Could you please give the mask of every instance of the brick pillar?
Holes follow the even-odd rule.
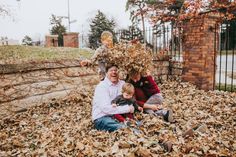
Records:
[[[193,21],[189,21],[185,24],[184,28],[183,37],[183,57],[184,61],[183,68],[183,75],[182,77],[183,81],[187,81],[193,83],[199,88],[205,90],[213,90],[215,82],[216,58],[215,52],[216,50],[216,46],[218,42],[216,36],[215,30],[218,30],[217,21],[217,17],[209,14],[207,16],[200,18],[194,19]]]
[[[67,32],[69,33],[64,33],[63,35],[64,47],[73,47],[78,48],[79,47],[79,43],[78,39],[79,33],[71,32]]]
[[[58,47],[58,35],[48,35],[44,38],[46,38],[45,41],[45,46],[48,47]]]

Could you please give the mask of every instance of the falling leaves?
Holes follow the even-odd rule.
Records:
[[[99,58],[106,58],[107,63],[119,65],[119,69],[127,73],[133,69],[140,72],[144,72],[144,73],[151,68],[152,64],[152,59],[151,50],[150,50],[143,44],[139,43],[135,44],[129,43],[123,41],[116,44],[112,49],[108,49],[108,51],[106,54],[98,55],[98,58],[97,58],[99,61]]]
[[[156,117],[151,115],[136,113],[138,118],[143,121],[139,128],[143,132],[139,135],[135,135],[130,129],[123,129],[111,133],[95,130],[91,118],[91,102],[93,94],[93,89],[88,89],[81,92],[66,97],[61,100],[55,100],[27,109],[26,111],[11,115],[0,120],[0,156],[95,156],[125,156],[132,157],[143,156],[141,157],[150,156],[234,156],[236,152],[235,132],[236,128],[236,94],[219,91],[211,91],[207,92],[196,89],[196,87],[188,83],[178,82],[164,82],[160,86],[165,100],[163,104],[164,108],[171,108],[174,112],[174,118],[176,122],[171,124],[163,121],[161,117]],[[161,142],[170,141],[173,143],[173,151],[169,153],[165,151]]]

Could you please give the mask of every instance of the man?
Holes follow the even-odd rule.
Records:
[[[106,75],[105,79],[98,84],[95,90],[94,96],[92,104],[92,118],[94,122],[95,128],[99,130],[103,130],[111,132],[121,128],[124,128],[125,126],[124,124],[120,123],[111,117],[115,114],[134,113],[134,107],[131,105],[118,106],[114,107],[111,105],[111,101],[116,97],[121,94],[121,90],[123,85],[125,82],[121,80],[119,80],[118,67],[115,65],[111,65],[106,67]]]

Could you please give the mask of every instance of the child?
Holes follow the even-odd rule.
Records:
[[[111,32],[107,31],[103,31],[103,33],[101,35],[101,41],[102,45],[96,50],[94,54],[91,58],[91,60],[85,60],[81,61],[80,65],[84,66],[88,64],[95,63],[93,62],[97,61],[99,69],[98,71],[102,81],[105,77],[105,73],[106,73],[105,67],[107,63],[106,58],[102,56],[105,56],[108,50],[109,49],[113,47],[113,36]]]
[[[135,110],[142,111],[143,111],[142,107],[138,106],[136,103],[135,99],[133,97],[135,90],[134,92],[134,87],[133,85],[129,83],[125,83],[122,87],[122,95],[118,95],[113,101],[112,99],[112,106],[114,107],[124,105],[133,105],[135,109]],[[133,114],[129,113],[125,113],[127,114],[115,114],[114,117],[116,119],[120,122],[125,122],[127,117],[129,119],[134,119]]]
[[[133,71],[132,70],[129,74],[129,78],[130,78],[129,82],[134,86],[135,90],[135,95],[137,102],[138,105],[143,107],[145,112],[159,116],[163,116],[164,120],[169,122],[173,122],[173,114],[172,110],[168,110],[162,109],[161,105],[163,101],[163,98],[160,92],[160,90],[153,78],[150,75],[146,76],[142,76],[139,72]]]

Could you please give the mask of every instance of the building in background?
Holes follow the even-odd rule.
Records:
[[[73,32],[66,32],[68,33],[64,33],[63,36],[64,47],[69,47],[78,48],[79,46],[79,33]]]
[[[58,35],[46,35],[45,40],[45,46],[48,47],[58,47]]]

